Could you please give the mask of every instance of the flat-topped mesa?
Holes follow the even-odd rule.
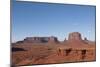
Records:
[[[24,39],[24,42],[35,43],[40,43],[53,42],[57,42],[57,40],[58,42],[57,37],[56,37],[50,36],[52,37],[28,37]]]
[[[48,42],[53,42],[51,43],[56,42],[57,44],[58,40],[57,37],[52,36],[50,37],[49,38]]]
[[[28,37],[24,39],[24,42],[28,42],[37,43],[44,42],[48,42],[48,39],[50,38],[46,37]]]
[[[82,41],[81,34],[78,32],[73,32],[69,34],[68,41],[72,42],[71,41],[73,42],[74,41]]]

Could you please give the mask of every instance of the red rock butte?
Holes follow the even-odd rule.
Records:
[[[74,33],[70,33],[68,39],[68,41],[82,41],[81,34],[78,32],[72,32]]]
[[[52,36],[50,37],[26,37],[23,41],[19,41],[15,43],[11,43],[13,44],[12,47],[12,65],[18,66],[25,65],[29,65],[44,64],[60,63],[71,62],[75,62],[90,61],[94,61],[96,60],[95,51],[96,47],[95,49],[95,42],[87,40],[87,38],[83,38],[85,39],[83,40],[80,33],[78,32],[71,32],[73,33],[69,33],[68,40],[65,39],[64,42],[62,42],[58,41],[57,37]]]

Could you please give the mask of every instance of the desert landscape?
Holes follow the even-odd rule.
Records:
[[[55,64],[62,63],[77,62],[91,61],[95,61],[96,59],[96,45],[95,41],[91,41],[86,38],[82,39],[81,33],[77,32],[70,32],[72,33],[68,33],[70,34],[65,36],[68,36],[68,39],[66,39],[63,41],[59,41],[57,37],[53,36],[47,37],[26,37],[24,40],[20,41],[15,42],[17,43],[12,43],[11,46],[11,57],[12,61],[11,62],[13,66],[21,66],[32,65],[47,64]]]

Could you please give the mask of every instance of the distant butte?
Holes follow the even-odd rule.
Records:
[[[78,32],[71,32],[73,33],[69,33],[68,41],[82,41],[81,34]]]
[[[85,37],[83,40],[81,34],[78,32],[71,32],[73,33],[69,33],[68,39],[67,41],[65,37],[65,40],[62,42],[58,41],[57,37],[53,36],[49,37],[26,37],[24,40],[16,42],[17,43],[11,43],[13,44],[12,47],[12,65],[18,66],[25,65],[29,65],[44,64],[60,63],[70,62],[74,62],[87,61],[95,61],[96,59],[96,55],[95,48],[96,50],[95,46],[95,42],[91,41],[90,41]]]
[[[60,43],[60,42],[57,37],[53,36],[49,37],[27,37],[22,41],[18,41],[15,43]],[[69,33],[68,40],[66,40],[66,37],[64,41],[64,42],[71,43],[88,43],[89,42],[85,36],[84,40],[82,40],[81,34],[78,32],[71,32],[73,33]]]

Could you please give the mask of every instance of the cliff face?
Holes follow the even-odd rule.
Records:
[[[68,39],[70,41],[82,41],[81,34],[78,32],[72,32],[74,33],[70,33]]]
[[[58,56],[65,57],[67,62],[68,62],[72,61],[70,62],[77,61],[91,61],[95,60],[95,49],[94,48],[88,49],[80,49],[66,48],[67,49],[63,48],[65,49],[61,48],[63,49],[58,49],[57,54]]]
[[[81,35],[81,34],[77,32],[72,32],[74,33],[70,33],[68,39],[66,43],[64,43],[64,45],[59,46],[57,50],[57,55],[63,57],[65,57],[66,61],[67,62],[80,61],[91,61],[95,60],[95,43],[91,43],[91,44],[88,42],[86,41],[88,41],[85,37],[85,40],[82,40]]]
[[[57,37],[52,36],[50,37],[27,37],[22,41],[15,42],[18,43],[43,43],[54,42],[58,42],[58,41]]]
[[[20,65],[24,65],[39,64],[46,64],[57,63],[72,62],[88,61],[94,61],[96,60],[95,55],[95,43],[89,43],[90,41],[85,38],[86,39],[82,40],[81,35],[81,34],[77,32],[72,32],[74,33],[70,33],[68,39],[69,40],[66,40],[62,43],[58,42],[58,41],[56,37],[36,37],[23,39],[25,40],[20,42],[22,43],[19,43],[19,45],[17,44],[18,45],[13,45],[13,48],[19,49],[21,50],[13,51],[12,54],[13,64],[20,66]],[[45,44],[44,41],[47,41]]]

